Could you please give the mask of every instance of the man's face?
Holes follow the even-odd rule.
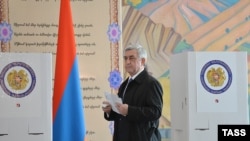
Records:
[[[137,51],[135,50],[128,50],[127,52],[126,50],[124,57],[124,61],[125,69],[130,75],[131,76],[135,75],[140,69],[143,65],[144,59],[139,58],[138,55]]]

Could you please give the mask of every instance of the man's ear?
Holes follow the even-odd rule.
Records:
[[[141,63],[144,67],[145,66],[146,60],[145,58],[141,58]]]

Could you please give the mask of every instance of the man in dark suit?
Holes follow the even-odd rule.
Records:
[[[159,120],[161,116],[162,112],[163,102],[162,98],[163,92],[161,84],[152,76],[148,73],[146,69],[147,53],[145,49],[141,46],[137,44],[130,44],[124,51],[124,63],[126,72],[128,72],[129,76],[121,85],[118,92],[118,96],[122,99],[123,103],[117,103],[116,108],[118,109],[119,113],[114,112],[111,107],[107,101],[102,102],[108,106],[103,107],[104,114],[104,118],[109,121],[114,121],[114,130],[113,141],[161,141],[161,136],[158,130]]]

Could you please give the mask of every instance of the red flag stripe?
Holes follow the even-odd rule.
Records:
[[[71,0],[61,0],[61,5],[60,7],[64,9],[60,11],[58,35],[57,53],[56,58],[57,62],[56,63],[55,70],[61,70],[59,71],[55,71],[54,87],[53,106],[53,121],[57,112],[66,84],[76,55],[75,42],[74,35],[73,24],[72,20],[68,20],[68,19],[72,19],[72,15],[70,6],[70,2],[66,2]],[[69,28],[66,28],[64,27],[68,27]],[[73,37],[70,39],[68,38]],[[73,35],[71,36],[68,35]]]

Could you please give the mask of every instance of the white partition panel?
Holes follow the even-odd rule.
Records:
[[[16,140],[27,141],[52,141],[52,55],[48,53],[1,53],[0,56],[0,121],[0,141],[12,141]]]
[[[186,53],[174,54],[171,56],[170,71],[170,81],[171,103],[171,141],[217,141],[217,129],[219,124],[249,124],[248,103],[248,77],[247,56],[247,52],[184,52]]]

